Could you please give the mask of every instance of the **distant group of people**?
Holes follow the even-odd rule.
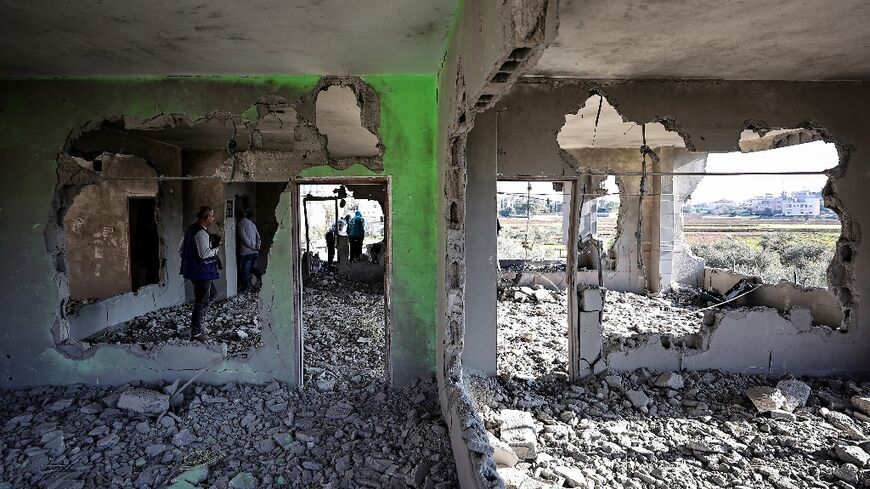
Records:
[[[366,232],[366,223],[360,211],[356,211],[353,217],[349,214],[332,223],[328,228],[325,234],[325,238],[327,246],[327,261],[330,266],[335,257],[336,246],[339,236],[347,236],[350,247],[350,261],[358,260],[362,254],[362,247]]]
[[[203,325],[203,317],[208,306],[218,293],[214,283],[219,277],[219,271],[223,267],[217,255],[223,238],[218,234],[209,234],[208,229],[215,221],[215,211],[207,206],[201,206],[196,215],[197,221],[186,229],[179,248],[181,259],[181,275],[193,284],[194,296],[194,306],[191,318],[191,340],[203,341],[209,338],[208,331]],[[252,221],[253,213],[250,209],[246,209],[237,226],[237,234],[239,241],[239,249],[238,268],[241,282],[239,292],[245,292],[251,289],[250,276],[254,275],[260,282],[262,274],[257,265],[261,239],[256,226]]]

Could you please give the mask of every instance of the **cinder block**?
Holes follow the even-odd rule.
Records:
[[[603,298],[604,291],[598,287],[589,287],[580,291],[580,311],[599,311],[603,310],[604,302],[604,296]]]

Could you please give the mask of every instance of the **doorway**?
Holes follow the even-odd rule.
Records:
[[[156,218],[156,198],[150,197],[128,197],[129,232],[129,248],[131,287],[134,292],[144,286],[159,283],[160,265],[160,240]]]
[[[312,384],[320,391],[340,390],[387,382],[392,378],[390,362],[391,211],[390,182],[388,177],[352,177],[348,178],[309,178],[295,180],[292,184],[294,272],[296,315],[296,341],[298,377],[300,383]]]

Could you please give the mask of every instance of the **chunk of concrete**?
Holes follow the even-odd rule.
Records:
[[[508,445],[512,449],[516,456],[525,460],[534,460],[537,456],[537,441],[535,432],[532,428],[522,427],[521,428],[505,429],[501,429],[501,440]]]
[[[866,415],[870,415],[870,396],[860,396],[856,395],[851,397],[851,404],[857,409]]]
[[[566,487],[586,487],[586,477],[580,469],[572,467],[562,466],[556,466],[554,472],[564,478]]]
[[[776,389],[780,391],[784,399],[783,409],[789,411],[805,406],[811,392],[811,388],[805,383],[798,380],[791,379],[781,381],[777,383]]]
[[[258,483],[256,479],[250,472],[242,472],[239,473],[229,481],[228,487],[231,489],[255,489],[258,487]]]
[[[649,404],[650,400],[648,396],[644,392],[637,390],[627,390],[625,394],[628,399],[634,407],[639,409],[645,407]]]
[[[487,432],[488,441],[494,450],[493,458],[497,465],[502,466],[511,467],[515,466],[518,461],[518,457],[511,447],[491,433]]]
[[[870,459],[870,454],[859,447],[850,445],[839,445],[835,447],[835,453],[840,460],[846,463],[850,463],[860,468],[865,467]]]
[[[684,380],[682,376],[676,373],[672,372],[664,372],[659,375],[654,382],[655,386],[667,388],[676,390],[684,388]]]
[[[147,415],[159,415],[169,409],[169,396],[153,390],[141,388],[133,388],[125,391],[119,396],[117,403],[118,408],[124,409]]]
[[[781,410],[785,404],[786,400],[781,391],[773,387],[765,386],[757,386],[749,388],[745,392],[746,396],[751,400],[753,404],[759,412],[766,412],[774,410]]]

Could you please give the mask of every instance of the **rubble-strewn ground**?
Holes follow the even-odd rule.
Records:
[[[91,336],[84,341],[94,344],[138,344],[146,347],[157,343],[176,344],[190,342],[190,320],[193,307],[192,302],[180,305],[156,310],[137,317]],[[244,293],[222,300],[216,301],[209,305],[203,322],[212,338],[207,343],[226,343],[229,354],[248,351],[262,346],[259,316],[259,301],[257,293]]]
[[[0,487],[159,487],[183,471],[184,462],[213,461],[200,487],[225,488],[237,474],[248,472],[265,488],[284,483],[289,487],[421,487],[428,476],[435,483],[449,481],[442,487],[451,487],[455,477],[446,429],[441,422],[434,383],[429,380],[394,392],[373,384],[359,391],[322,393],[310,387],[299,393],[282,384],[209,386],[199,385],[188,387],[186,404],[159,418],[117,408],[116,388],[95,386],[45,387],[4,392],[0,404],[3,464],[0,473]]]
[[[333,274],[324,273],[303,289],[303,310],[305,383],[315,383],[323,390],[356,388],[359,384],[381,384],[385,383],[385,338],[383,285],[370,285],[336,281]]]
[[[654,297],[628,292],[606,291],[602,326],[606,344],[621,343],[630,348],[645,341],[651,333],[669,336],[675,344],[682,341],[688,344],[693,344],[688,337],[701,329],[705,314],[697,310],[706,306],[697,299],[697,292],[690,289],[676,289],[660,297]]]
[[[867,465],[870,456],[870,399],[851,401],[852,396],[868,396],[870,383],[842,378],[803,379],[810,389],[806,403],[761,413],[747,395],[747,388],[776,385],[779,379],[723,373],[718,371],[669,373],[662,375],[642,369],[632,373],[595,375],[573,386],[567,382],[566,303],[556,295],[556,302],[539,304],[509,300],[499,301],[499,378],[490,379],[471,378],[469,388],[480,404],[482,415],[493,438],[502,477],[509,488],[566,487],[671,487],[675,488],[718,487],[757,488],[870,487]],[[645,315],[645,311],[633,311],[624,321]],[[514,455],[520,455],[515,465],[508,468]],[[772,400],[780,395],[770,389]]]
[[[180,385],[154,385],[43,387],[3,392],[0,401],[0,455],[0,488],[36,487],[67,488],[100,487],[163,487],[179,476],[189,481],[172,487],[235,488],[247,487],[334,488],[456,488],[456,475],[447,430],[441,418],[434,378],[419,381],[395,390],[385,387],[383,369],[383,295],[353,291],[348,287],[333,283],[305,289],[307,341],[312,336],[322,340],[307,342],[315,351],[306,351],[306,388],[297,390],[276,382],[266,385],[231,384],[222,386],[192,385],[185,390],[183,403],[169,397]],[[318,306],[328,299],[341,299],[343,304],[317,314]],[[360,371],[367,368],[381,368],[367,375]],[[144,409],[149,415],[133,411],[131,405]],[[360,306],[350,315],[350,306]]]

